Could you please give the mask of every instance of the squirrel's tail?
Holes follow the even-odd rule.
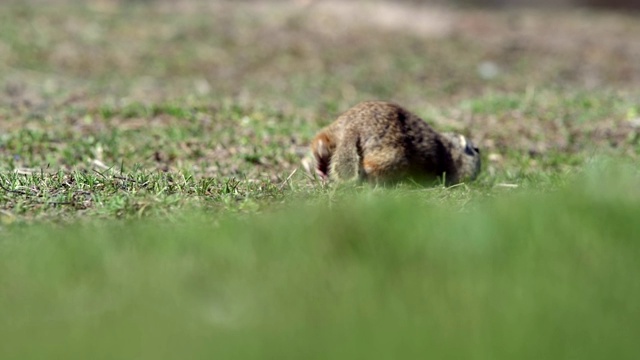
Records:
[[[335,143],[330,135],[327,131],[323,131],[315,137],[311,143],[311,149],[315,162],[315,173],[323,179],[328,179],[333,149],[335,148]]]

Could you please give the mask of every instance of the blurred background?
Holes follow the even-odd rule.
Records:
[[[399,102],[439,128],[465,132],[492,155],[489,170],[535,174],[541,167],[559,169],[581,163],[594,147],[636,157],[640,149],[635,130],[640,124],[640,25],[636,11],[640,0],[537,0],[383,1],[349,0],[247,0],[243,1],[163,0],[44,0],[2,1],[0,18],[0,132],[27,127],[52,131],[48,126],[59,124],[60,138],[127,129],[135,125],[173,126],[181,122],[173,116],[154,116],[153,108],[223,104],[233,104],[241,118],[252,109],[264,109],[255,122],[271,128],[256,135],[255,126],[239,129],[234,119],[218,119],[211,127],[231,135],[215,142],[225,149],[218,154],[197,153],[192,161],[218,161],[196,175],[246,176],[255,177],[291,172],[298,165],[298,156],[314,132],[344,110],[361,100],[382,99]],[[124,154],[132,157],[131,161],[170,170],[185,151],[177,147],[171,156],[125,152],[114,145],[113,151],[105,151],[106,160],[118,163]],[[253,160],[256,143],[274,143],[272,158],[239,164],[233,153]],[[211,139],[190,139],[189,144],[209,150]],[[24,160],[24,166],[38,165],[43,159]],[[157,148],[154,137],[147,141]]]
[[[573,6],[606,8],[615,9],[636,9],[640,8],[640,0],[397,0],[396,3],[430,4],[451,5],[465,5],[497,7],[511,6],[556,7],[569,7]],[[167,0],[93,0],[89,1],[77,0],[30,0],[26,3],[60,3],[62,2],[83,4],[94,3],[152,3],[165,2],[169,3],[194,2],[208,3],[220,0],[177,0],[173,1]],[[319,2],[323,0],[266,0],[268,2],[286,2],[291,1],[304,3]],[[230,3],[235,3],[264,2],[265,0],[226,0]],[[4,0],[5,3],[19,3],[24,2],[19,0]],[[379,0],[364,0],[370,2],[375,2]],[[345,3],[353,0],[341,0]]]

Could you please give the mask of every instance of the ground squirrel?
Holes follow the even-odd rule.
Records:
[[[451,185],[475,178],[479,172],[481,164],[479,150],[471,141],[458,134],[436,132],[430,125],[414,114],[394,103],[378,101],[369,101],[360,103],[343,113],[331,124],[320,131],[311,142],[312,159],[308,159],[305,166],[309,172],[313,171],[323,179],[342,181],[358,180],[378,184],[384,184],[408,178],[421,181],[445,178],[445,185]]]

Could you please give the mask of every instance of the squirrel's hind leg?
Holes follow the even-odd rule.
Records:
[[[404,153],[401,149],[390,149],[380,149],[367,152],[363,155],[362,167],[366,178],[371,184],[382,185],[393,183],[407,174],[408,163]]]
[[[362,161],[359,146],[359,140],[356,132],[351,129],[345,129],[342,141],[339,142],[332,157],[330,167],[330,176],[335,179],[341,181],[357,181],[362,179]]]

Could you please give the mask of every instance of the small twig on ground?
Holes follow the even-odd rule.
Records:
[[[112,168],[113,167],[108,166],[101,161],[97,159],[92,159],[90,163],[95,166],[104,170],[108,170]]]
[[[0,188],[6,192],[18,194],[26,196],[30,196],[33,195],[19,190],[16,190],[10,189],[6,187],[0,182]]]
[[[61,205],[75,205],[76,203],[72,201],[59,201],[61,202],[55,201],[51,201],[47,202],[41,202],[41,204],[52,205],[56,206]]]
[[[495,187],[512,188],[518,188],[519,186],[518,184],[504,183],[497,183],[499,184],[495,184]]]
[[[447,187],[446,185],[445,188],[447,189],[451,189],[459,187],[463,187],[467,190],[469,190],[469,188],[467,184],[465,183],[459,183]]]
[[[289,182],[295,173],[297,172],[298,168],[295,168],[290,175],[283,181],[279,187],[279,190],[283,190],[283,189]]]
[[[31,175],[37,172],[42,171],[42,169],[23,168],[17,168],[12,171],[16,174],[23,175]]]
[[[93,170],[93,171],[104,179],[106,179],[106,176],[98,171],[94,169]]]

